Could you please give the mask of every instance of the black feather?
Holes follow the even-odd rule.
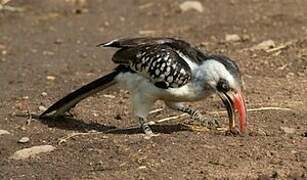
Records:
[[[67,95],[55,103],[51,106],[44,112],[40,115],[40,119],[55,111],[61,111],[61,113],[59,114],[66,112],[70,109],[72,108],[83,99],[91,95],[108,87],[116,83],[114,79],[119,73],[129,71],[130,69],[124,66],[120,65],[112,72],[106,75],[87,84]]]

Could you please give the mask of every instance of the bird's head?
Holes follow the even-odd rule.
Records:
[[[205,77],[205,83],[208,88],[217,93],[222,100],[227,110],[229,118],[229,123],[230,129],[233,129],[235,126],[236,113],[239,113],[240,131],[242,134],[245,130],[247,125],[247,120],[246,107],[245,103],[241,89],[242,89],[242,85],[240,72],[238,67],[235,62],[227,57],[218,55],[214,55],[209,57],[202,63],[201,67],[203,73],[202,76]]]

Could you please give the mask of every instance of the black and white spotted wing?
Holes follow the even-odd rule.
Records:
[[[200,63],[203,54],[198,50],[194,48],[188,43],[184,41],[171,38],[152,38],[139,38],[119,39],[99,44],[98,46],[120,48],[114,55],[112,59],[115,63],[124,65],[129,66],[129,68],[147,78],[152,82],[158,87],[163,88],[173,88],[180,87],[186,84],[191,80],[192,76],[191,70],[189,66],[185,61],[178,53],[184,54],[188,58],[195,63]]]
[[[132,48],[125,48],[120,50],[115,53],[112,60],[116,63],[129,65],[130,68],[134,71],[149,79],[155,85],[160,88],[175,88],[180,87],[188,83],[191,79],[191,70],[188,64],[177,54],[175,50],[165,45],[145,45]]]

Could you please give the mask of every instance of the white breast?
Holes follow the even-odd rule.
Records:
[[[155,98],[156,99],[172,101],[195,101],[209,95],[209,93],[204,93],[202,89],[202,87],[198,86],[193,83],[189,83],[179,88],[175,88],[161,89],[153,85],[149,80],[142,76],[135,73],[125,72],[127,73],[122,73],[117,76],[116,78],[121,87],[126,89],[132,92],[133,94],[140,93],[147,96],[151,96]]]

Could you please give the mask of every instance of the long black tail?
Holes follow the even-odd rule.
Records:
[[[107,88],[115,84],[116,82],[115,78],[121,71],[118,70],[118,68],[112,72],[106,75],[87,84],[67,95],[55,103],[51,106],[44,112],[40,115],[40,118],[43,118],[47,116],[60,116],[72,108],[78,103],[85,98],[91,95]]]

